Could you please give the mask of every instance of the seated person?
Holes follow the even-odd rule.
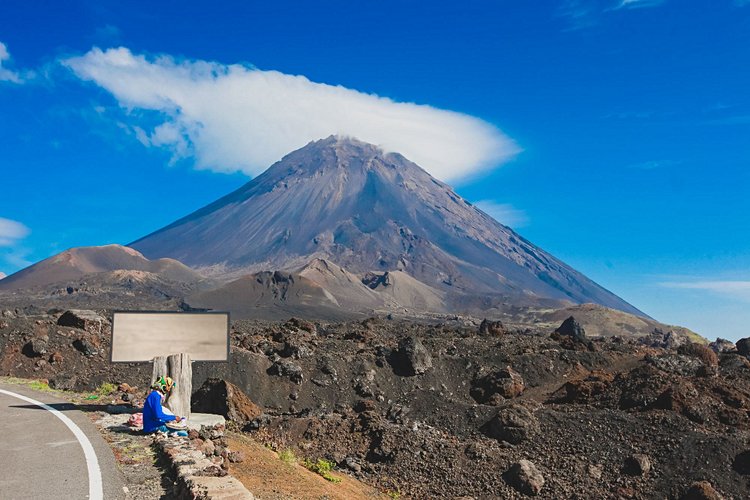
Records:
[[[166,395],[176,386],[170,377],[160,377],[152,387],[152,391],[145,400],[143,411],[143,431],[147,434],[158,432],[172,433],[181,436],[187,436],[186,431],[176,431],[167,427],[166,424],[172,422],[179,422],[182,420],[180,416],[175,416],[172,412],[162,406]]]

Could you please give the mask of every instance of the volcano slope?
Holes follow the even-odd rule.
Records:
[[[602,338],[576,337],[532,324],[513,326],[456,318],[432,324],[374,318],[344,323],[233,321],[230,363],[195,363],[194,382],[196,390],[207,378],[222,378],[238,386],[263,408],[262,416],[236,424],[250,436],[277,449],[293,449],[298,457],[324,458],[381,490],[416,498],[472,497],[477,498],[522,498],[521,487],[507,472],[520,460],[531,460],[543,477],[539,498],[681,498],[695,481],[707,481],[726,498],[745,498],[750,481],[750,362],[745,342],[718,355],[667,330],[639,339],[617,336]],[[105,381],[148,387],[151,365],[106,363],[110,326],[104,313],[101,323],[71,327],[57,311],[32,315],[7,310],[0,318],[0,374],[48,379],[53,387],[91,388]]]
[[[237,277],[250,272],[299,269],[318,258],[329,260],[357,275],[373,272],[401,271],[429,286],[449,295],[448,303],[472,303],[464,296],[479,296],[484,304],[508,302],[531,305],[540,300],[551,300],[558,305],[591,302],[639,315],[643,313],[477,209],[427,172],[397,153],[386,153],[376,146],[353,139],[331,136],[290,153],[259,176],[232,193],[170,225],[130,244],[150,259],[170,257],[190,266]]]

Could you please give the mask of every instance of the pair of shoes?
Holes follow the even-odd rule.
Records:
[[[189,434],[185,431],[177,431],[173,433],[170,435],[182,437],[187,437],[188,435]]]

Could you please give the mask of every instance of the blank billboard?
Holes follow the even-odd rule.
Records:
[[[194,361],[227,361],[229,353],[229,314],[224,312],[179,313],[175,312],[115,312],[113,317],[111,362],[128,362],[151,361],[154,357],[180,353],[188,353]]]

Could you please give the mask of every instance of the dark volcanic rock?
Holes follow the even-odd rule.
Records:
[[[573,316],[568,317],[554,332],[561,336],[572,338],[575,342],[584,343],[588,341],[583,327],[577,322]]]
[[[670,330],[665,333],[665,332],[658,328],[656,328],[650,335],[639,339],[639,342],[650,347],[654,347],[671,350],[676,348],[683,344],[687,341],[685,337],[681,336]]]
[[[73,347],[79,351],[86,356],[89,357],[95,356],[99,352],[95,345],[88,340],[84,338],[79,338],[73,342]]]
[[[40,357],[46,354],[48,342],[47,339],[39,338],[34,338],[25,345],[24,344],[23,353],[29,357]]]
[[[102,325],[104,322],[103,318],[93,311],[87,310],[68,310],[58,318],[57,323],[59,326],[63,326],[76,328],[89,331],[95,333],[100,333]]]
[[[599,370],[591,371],[585,378],[572,380],[566,383],[550,397],[550,401],[564,403],[581,403],[590,401],[591,399],[604,393],[615,378],[613,374]]]
[[[527,408],[517,405],[512,405],[500,409],[497,415],[484,426],[483,431],[489,436],[501,441],[505,441],[512,444],[518,444],[525,440],[530,438],[533,434],[539,431],[539,423],[535,416]]]
[[[718,493],[708,481],[700,481],[692,484],[686,493],[682,496],[680,500],[723,500],[724,497]]]
[[[300,384],[304,379],[304,375],[302,367],[288,360],[281,359],[274,362],[272,366],[268,368],[267,373],[270,375],[274,375],[288,377],[293,383]]]
[[[523,377],[508,366],[484,376],[474,381],[470,390],[470,394],[473,399],[479,403],[484,403],[497,404],[504,398],[512,398],[521,394],[525,387]]]
[[[522,460],[512,465],[504,475],[505,480],[512,486],[522,493],[534,496],[539,494],[545,482],[544,478],[533,462],[526,460]]]
[[[485,318],[481,323],[479,327],[479,334],[482,335],[496,336],[500,336],[506,333],[505,327],[501,321],[492,321]]]
[[[750,337],[741,339],[736,343],[736,347],[739,354],[745,356],[750,356]]]
[[[400,341],[398,350],[391,354],[392,365],[394,370],[397,374],[407,376],[422,375],[432,367],[432,358],[429,352],[418,338],[414,337],[408,337]]]
[[[625,460],[623,467],[623,472],[629,475],[640,476],[645,476],[651,471],[651,462],[649,457],[644,454],[633,454]]]
[[[670,373],[682,376],[695,376],[700,372],[704,365],[699,359],[689,356],[683,355],[666,354],[657,356],[647,356],[646,362],[664,372]]]
[[[715,341],[710,343],[709,346],[712,350],[718,354],[722,354],[732,352],[736,350],[736,347],[734,343],[728,340],[721,338],[717,338]]]
[[[234,422],[243,424],[255,419],[263,413],[261,408],[254,403],[250,398],[235,385],[221,379],[212,378],[205,381],[203,385],[192,395],[191,411],[197,412],[219,414]]]

